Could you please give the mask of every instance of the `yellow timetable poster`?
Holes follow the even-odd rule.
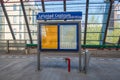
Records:
[[[57,25],[45,25],[41,27],[42,34],[41,38],[42,36],[42,44],[41,48],[44,49],[57,49],[58,47],[58,29]]]

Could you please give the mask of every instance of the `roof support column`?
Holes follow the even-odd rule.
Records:
[[[87,30],[88,17],[88,12],[89,4],[89,0],[86,0],[86,12],[85,19],[85,23],[84,36],[84,43],[82,44],[86,45],[86,36],[87,32],[86,34]]]
[[[28,33],[30,40],[31,45],[33,42],[32,43],[32,38],[29,26],[26,13],[25,10],[23,2],[23,0],[20,0],[22,9],[23,11],[24,17],[26,24],[28,32]]]
[[[63,0],[63,2],[64,12],[66,12],[66,0]]]
[[[110,0],[110,7],[109,8],[107,21],[104,34],[103,41],[103,45],[105,45],[106,35],[107,37],[107,32],[109,24],[111,14],[112,8],[113,0]]]
[[[13,40],[16,40],[12,27],[10,21],[5,7],[4,4],[3,0],[0,1],[1,3],[1,5],[5,16],[9,27],[10,31],[12,35]]]
[[[42,8],[43,12],[45,12],[45,9],[44,0],[41,0]]]

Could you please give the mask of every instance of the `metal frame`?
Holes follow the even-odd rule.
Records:
[[[89,0],[87,0],[86,3],[86,11],[85,20],[85,24],[84,37],[84,43],[82,44],[86,45],[86,35],[87,29],[88,17],[88,12],[89,4]]]
[[[78,31],[79,33],[78,25],[80,24],[76,23],[55,23],[51,24],[50,22],[50,24],[46,23],[41,23],[41,25],[39,25],[40,27],[44,25],[56,25],[56,26],[58,29],[58,36],[57,34],[58,38],[58,42],[57,40],[58,44],[57,49],[43,49],[41,45],[40,44],[40,48],[38,48],[42,51],[78,51],[79,50],[79,46],[77,45],[76,44],[76,49],[60,49],[60,40],[59,42],[60,36],[60,25],[76,25],[76,36],[78,36]],[[78,45],[79,38],[80,37],[76,37],[76,42]],[[42,37],[38,38],[42,40]],[[40,32],[40,37],[42,35]],[[41,30],[41,29],[40,28],[40,30]],[[41,40],[41,42],[42,42],[42,41]]]
[[[43,21],[45,22],[38,21],[38,49],[37,62],[38,66],[37,64],[37,69],[40,70],[40,55],[42,52],[40,49],[41,45],[40,41],[41,42],[40,36],[41,38],[41,28],[40,30],[41,26],[39,25],[44,24],[58,24],[62,23],[60,24],[69,23],[67,24],[72,23],[78,23],[78,27],[79,31],[78,33],[79,39],[78,43],[79,45],[78,44],[79,48],[78,52],[79,56],[79,71],[83,70],[82,69],[81,62],[81,21],[57,21],[59,22],[51,21],[52,22],[48,21]]]
[[[112,10],[112,8],[113,0],[110,0],[110,6],[108,14],[107,22],[104,35],[103,41],[103,45],[105,45],[106,35],[107,37],[107,32],[109,24],[111,14]]]
[[[78,27],[79,31],[78,36],[79,36],[79,40],[78,43],[80,44],[79,49],[79,71],[82,71],[82,64],[81,60],[82,56],[80,55],[82,54],[81,51],[82,53],[81,48],[82,48],[81,45],[81,23],[80,21],[78,26],[80,27]]]
[[[44,0],[41,0],[42,8],[43,12],[45,12],[45,9]]]
[[[64,8],[64,12],[66,12],[66,0],[63,0],[63,4],[64,2],[63,6]]]
[[[0,1],[1,3],[1,5],[5,16],[9,27],[11,33],[14,41],[15,40],[16,40],[12,27],[10,21],[5,7],[3,3],[3,0]]]
[[[117,45],[119,46],[120,44],[120,35],[118,41]]]
[[[22,9],[23,10],[24,18],[26,23],[27,31],[28,29],[28,33],[30,40],[31,45],[33,43],[31,34],[28,22],[27,17],[24,6],[23,1],[24,0],[20,0]]]
[[[37,44],[37,66],[37,70],[41,70],[40,63],[40,55],[41,53],[39,49],[40,49],[40,45],[39,41],[40,43],[41,41],[40,40],[42,39],[39,39],[40,36],[41,38],[40,33],[40,27],[38,22],[37,27],[37,33],[38,31],[37,35],[37,39],[38,39],[37,43],[38,45],[39,44],[38,46]]]

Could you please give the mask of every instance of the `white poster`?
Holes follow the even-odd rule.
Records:
[[[75,25],[60,25],[60,49],[77,49],[77,31],[76,33],[77,30],[77,26]]]

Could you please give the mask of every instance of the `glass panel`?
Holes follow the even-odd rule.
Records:
[[[50,1],[43,3],[45,4],[45,8],[46,12],[62,12],[63,10],[63,0],[59,1],[61,0],[57,1]]]
[[[88,18],[88,23],[106,23],[107,21],[107,15],[105,14],[106,15],[100,14],[101,15],[96,14],[96,16],[94,13],[93,15],[89,15]]]
[[[100,33],[87,33],[86,41],[87,40],[94,40],[92,41],[96,40],[100,40]]]
[[[85,16],[86,4],[86,0],[73,0],[75,1],[71,0],[67,0],[66,3],[66,8],[67,12],[74,11],[81,11],[82,13],[82,21],[80,22],[85,23]]]
[[[108,31],[107,36],[120,36],[120,29],[114,29],[112,30],[113,29],[107,31],[107,33]]]
[[[114,2],[113,6],[112,4],[112,9],[110,19],[108,28],[107,32],[106,43],[112,43],[117,44],[118,42],[118,41],[120,34],[120,10],[119,12],[120,8],[120,3],[118,2]]]
[[[87,29],[87,33],[88,32],[94,33],[95,31],[97,34],[97,32],[100,33],[101,33],[102,24],[88,24],[87,27],[88,25]],[[104,25],[106,25],[105,23]],[[89,34],[90,33],[88,33],[88,34]]]
[[[4,39],[6,40],[10,40],[13,39],[11,33],[12,32],[4,32],[6,33],[2,35],[5,35]]]
[[[94,41],[90,40],[92,41],[86,41],[86,45],[99,45],[99,41]]]
[[[88,24],[87,31],[87,44],[98,44],[99,46],[99,41],[94,41],[95,40],[100,40],[99,36],[101,36],[101,32],[103,33],[105,30],[106,25],[108,16],[108,12],[110,4],[109,0],[89,0],[88,17],[88,21],[87,26]],[[8,17],[9,19],[16,38],[17,39],[26,39],[28,44],[29,42],[30,44],[29,37],[25,21],[23,13],[21,6],[20,0],[4,0],[5,2],[4,4],[7,11]],[[31,34],[33,41],[33,43],[38,43],[36,42],[37,38],[37,28],[36,15],[38,12],[42,12],[42,9],[41,0],[23,0],[28,22],[30,29]],[[117,40],[120,35],[120,4],[118,1],[114,1],[113,5],[112,6],[112,11],[111,15],[108,29],[107,34],[106,42],[116,43],[119,40]],[[71,11],[82,11],[83,14],[81,24],[82,36],[82,40],[84,39],[84,34],[85,22],[86,0],[66,0],[66,9],[68,12]],[[10,32],[8,24],[4,15],[4,13],[2,10],[1,3],[0,5],[0,39],[12,39],[11,32]],[[45,2],[45,8],[46,12],[62,12],[63,10],[63,0],[44,0]],[[102,37],[104,37],[103,34]],[[92,40],[94,40],[93,41],[89,41]],[[80,41],[82,42],[84,41]]]
[[[117,45],[119,37],[113,37],[115,36],[111,37],[106,37],[106,43],[116,43]]]
[[[98,4],[105,3],[109,2],[109,0],[105,0],[107,1],[103,0],[98,0],[100,1],[96,0],[89,0],[90,3]]]
[[[17,40],[25,40],[29,39],[29,37],[25,35],[29,34],[26,32],[14,32],[14,34]]]
[[[40,10],[38,6],[40,3],[41,2],[36,3],[38,2],[33,3],[35,2],[31,2],[27,3],[29,2],[24,2],[25,11],[27,16],[27,19],[29,26],[31,32],[36,32],[37,30],[37,23],[36,16],[39,10],[39,12],[41,12],[41,8]],[[24,16],[22,16],[23,18],[24,20]],[[23,13],[23,12],[22,11],[22,13]],[[25,25],[25,27],[26,27],[26,26]],[[32,35],[32,34],[31,33],[31,35]],[[33,36],[32,37],[33,39]]]

